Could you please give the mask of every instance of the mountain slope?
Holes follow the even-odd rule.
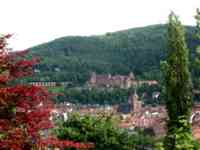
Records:
[[[110,33],[104,35],[96,36],[69,36],[53,40],[53,41],[46,43],[30,48],[30,52],[29,56],[35,56],[41,58],[41,63],[35,67],[41,71],[38,73],[33,80],[53,80],[60,81],[58,80],[72,81],[75,83],[84,83],[88,78],[90,73],[94,71],[98,73],[125,74],[132,72],[139,78],[154,79],[160,79],[160,74],[159,69],[160,61],[164,59],[165,55],[165,50],[167,49],[166,38],[167,25],[153,25],[148,27],[136,28]],[[195,31],[193,27],[186,27],[187,35],[187,42],[189,46],[192,50],[194,52],[197,42],[193,36]],[[191,53],[192,58],[194,53]]]

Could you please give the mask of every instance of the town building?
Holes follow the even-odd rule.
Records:
[[[70,83],[68,82],[61,82],[47,81],[34,81],[36,82],[32,81],[34,82],[29,82],[30,85],[41,87],[51,87],[62,86],[66,86]]]

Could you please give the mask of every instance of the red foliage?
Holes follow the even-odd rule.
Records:
[[[6,39],[10,38],[11,35],[7,35],[0,38],[0,150],[29,150],[34,147],[39,149],[43,148],[47,146],[60,147],[74,147],[78,149],[82,148],[87,149],[91,148],[94,145],[90,144],[80,143],[76,143],[72,141],[60,141],[56,139],[51,137],[48,132],[48,129],[53,127],[53,125],[49,118],[50,118],[50,114],[54,106],[51,100],[49,93],[44,89],[39,87],[33,86],[17,85],[9,86],[9,82],[15,79],[17,79],[31,74],[33,65],[39,61],[35,59],[31,60],[26,60],[24,56],[26,55],[27,51],[19,52],[14,53],[9,51],[6,47]]]

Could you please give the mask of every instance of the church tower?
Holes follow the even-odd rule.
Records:
[[[129,96],[129,100],[128,101],[131,108],[131,112],[136,113],[140,112],[142,107],[142,103],[139,99],[139,97],[136,92],[135,90],[134,94],[132,94]]]

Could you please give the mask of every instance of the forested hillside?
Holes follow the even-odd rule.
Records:
[[[40,58],[41,63],[34,67],[39,70],[36,76],[32,79],[37,80],[72,81],[75,83],[84,83],[88,78],[90,73],[94,71],[98,73],[124,74],[128,74],[129,72],[133,72],[137,78],[148,79],[160,79],[160,73],[159,69],[160,65],[160,61],[164,59],[165,55],[165,51],[167,48],[166,39],[166,35],[167,29],[166,25],[154,25],[150,26],[137,28],[110,33],[106,33],[105,35],[91,36],[70,36],[59,38],[47,43],[43,44],[30,48],[30,52],[29,56],[35,56]],[[193,57],[197,42],[194,37],[195,28],[191,27],[186,27],[187,35],[187,42],[193,53],[191,53],[191,57]]]

